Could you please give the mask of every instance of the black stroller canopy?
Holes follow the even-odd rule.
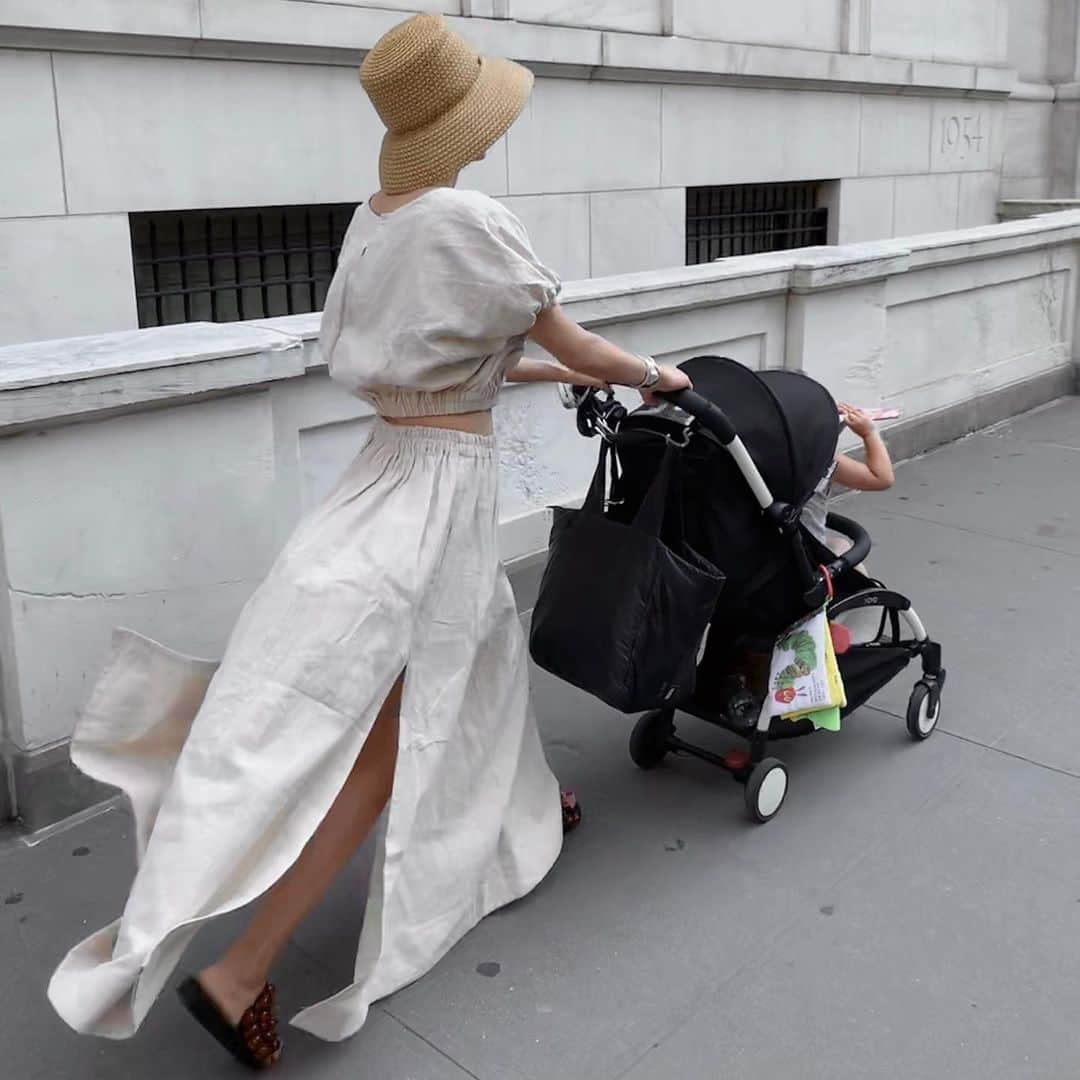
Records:
[[[821,384],[799,372],[776,370],[756,372],[729,358],[700,355],[680,365],[693,381],[695,390],[725,411],[776,499],[799,506],[810,496],[835,458],[841,424],[835,400]]]

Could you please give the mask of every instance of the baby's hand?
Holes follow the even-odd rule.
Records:
[[[840,403],[838,407],[844,423],[860,438],[865,439],[874,433],[875,425],[868,415],[863,410],[846,403]]]

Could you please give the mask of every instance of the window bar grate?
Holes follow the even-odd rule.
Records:
[[[189,321],[231,321],[317,311],[321,307],[331,278],[337,266],[340,248],[357,204],[253,208],[249,209],[142,213],[130,215],[131,238],[140,326],[158,326]]]
[[[828,233],[828,209],[817,205],[819,182],[746,185],[732,185],[691,188],[687,191],[686,246],[688,265],[734,256],[826,244]]]

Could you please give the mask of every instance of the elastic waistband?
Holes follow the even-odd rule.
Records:
[[[376,418],[373,424],[372,439],[380,444],[431,452],[447,452],[482,458],[494,458],[496,454],[496,437],[492,434],[480,434],[453,429],[413,424],[392,424],[380,418]]]

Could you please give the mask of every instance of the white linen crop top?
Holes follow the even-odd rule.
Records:
[[[371,403],[381,415],[398,418],[482,411],[491,408],[508,370],[518,363],[526,335],[542,310],[554,303],[561,287],[559,277],[536,259],[523,226],[505,206],[480,193],[440,187],[385,215],[377,215],[366,203],[358,208],[344,239],[338,266],[328,291],[320,332],[320,347],[332,378]]]

